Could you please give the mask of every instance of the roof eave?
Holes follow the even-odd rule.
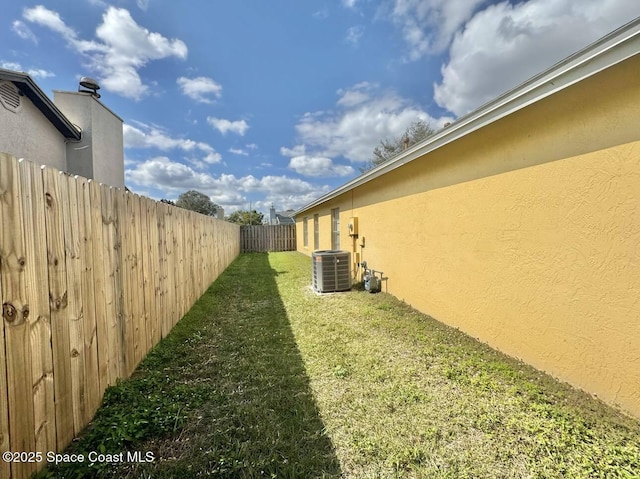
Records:
[[[376,167],[318,198],[295,212],[294,217],[402,166],[530,105],[540,100],[556,93],[601,71],[640,53],[640,17],[637,18],[549,68],[473,111],[421,142],[411,147],[393,159]]]
[[[64,115],[41,89],[37,85],[28,74],[8,70],[0,69],[0,79],[7,80],[13,82],[20,91],[32,101],[32,102],[45,116],[64,137],[69,140],[81,140],[81,131],[67,119]]]

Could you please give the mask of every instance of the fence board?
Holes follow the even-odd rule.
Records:
[[[47,247],[49,290],[53,356],[54,385],[55,403],[57,448],[62,449],[70,443],[74,435],[72,391],[69,327],[69,317],[67,309],[68,301],[64,235],[62,201],[62,177],[59,171],[49,168],[44,168],[43,173],[46,206],[45,217]]]
[[[126,200],[125,191],[117,188],[112,188],[111,192],[113,200],[113,223],[114,227],[113,231],[114,271],[114,288],[115,314],[112,324],[112,332],[116,347],[116,354],[118,375],[115,379],[128,376],[126,365],[126,346],[125,337],[126,305],[124,296],[125,280],[126,273],[124,262],[124,254],[125,232],[127,227],[126,212]]]
[[[182,253],[180,245],[183,240],[182,236],[183,232],[183,228],[182,215],[175,215],[173,218],[173,248],[174,270],[174,276],[176,279],[173,289],[174,304],[175,308],[171,318],[171,328],[175,325],[176,319],[182,311],[182,304],[181,295],[184,282],[182,263]]]
[[[10,448],[14,451],[29,451],[35,448],[34,416],[31,383],[30,324],[32,320],[30,316],[26,287],[26,263],[33,261],[33,257],[27,257],[24,239],[24,222],[21,203],[21,187],[18,164],[15,159],[0,162],[0,189],[3,193],[0,208],[2,212],[3,227],[0,232],[0,240],[3,246],[0,258],[0,271],[3,301],[2,314],[5,327],[6,361],[10,441]],[[27,478],[35,468],[32,464],[12,463],[11,470],[13,476],[19,478]]]
[[[240,232],[241,252],[263,252],[292,251],[296,250],[296,230],[295,225],[247,225],[241,227]]]
[[[114,284],[114,289],[115,315],[112,322],[112,333],[116,347],[116,356],[118,363],[117,367],[118,373],[116,379],[127,376],[126,361],[125,324],[126,318],[125,314],[126,306],[124,294],[126,270],[124,262],[125,258],[125,241],[124,232],[127,228],[126,217],[126,201],[125,192],[119,189],[113,188],[111,192],[113,200],[113,234],[114,274],[113,278]]]
[[[169,206],[163,203],[157,205],[158,216],[157,220],[158,230],[158,247],[159,269],[159,322],[158,324],[161,338],[166,336],[166,320],[168,308],[167,299],[168,294],[167,283],[168,260],[167,257],[167,237],[165,224],[167,213]]]
[[[104,257],[103,244],[105,240],[103,233],[104,214],[102,206],[102,198],[100,186],[96,181],[88,181],[91,207],[89,211],[92,233],[91,255],[93,259],[94,302],[96,323],[96,330],[98,377],[98,390],[103,391],[109,384],[109,345],[107,331],[106,280],[108,267],[108,258]]]
[[[145,270],[145,312],[147,320],[147,330],[146,334],[148,339],[147,350],[151,349],[160,339],[159,329],[157,323],[154,319],[157,315],[158,297],[158,267],[159,269],[158,261],[154,261],[154,258],[158,258],[158,232],[156,218],[156,204],[153,200],[145,199],[145,216],[147,232],[146,238],[143,238],[143,243],[146,247],[145,255],[143,259]]]
[[[0,447],[3,451],[10,450],[9,423],[7,379],[5,344],[5,336],[4,317],[0,322]],[[4,461],[0,461],[0,477],[10,477],[10,463]],[[0,274],[0,303],[4,305],[5,299],[2,290],[2,274]],[[0,202],[7,193],[0,182]],[[0,224],[5,224],[3,214],[2,208],[0,208]],[[8,155],[0,155],[0,162],[8,161]],[[4,245],[0,242],[0,255],[3,255]],[[3,264],[0,260],[0,270]]]
[[[116,216],[115,201],[110,188],[101,188],[100,193],[102,208],[102,227],[103,243],[100,249],[100,255],[95,259],[103,261],[104,268],[104,302],[105,314],[104,327],[106,340],[104,345],[99,348],[106,351],[107,385],[114,385],[117,378],[122,376],[121,370],[120,346],[117,333],[118,327],[118,317],[116,280],[117,270],[116,247]]]
[[[82,315],[84,326],[85,384],[86,382],[85,401],[87,421],[93,416],[99,405],[101,398],[99,386],[100,376],[98,363],[95,289],[94,261],[92,260],[93,248],[92,209],[88,180],[81,177],[76,177],[79,223],[79,243],[81,274],[81,293],[83,304]]]
[[[5,334],[4,317],[0,321],[0,447],[3,451],[10,450],[8,398],[7,381],[5,342]],[[0,461],[0,477],[10,477],[10,464],[4,461]],[[8,188],[0,180],[0,202],[4,202],[4,198],[8,193]],[[5,299],[2,286],[3,286],[2,274],[0,274],[0,304],[4,305]],[[0,225],[7,225],[9,220],[5,223],[3,208],[0,207]],[[12,157],[5,154],[0,154],[0,162],[12,161]],[[1,258],[4,254],[4,245],[0,242],[0,272],[3,267]]]
[[[138,296],[137,300],[138,308],[138,333],[139,343],[136,358],[136,366],[147,353],[147,300],[146,291],[148,284],[145,273],[145,252],[147,245],[145,242],[148,235],[147,231],[146,210],[144,206],[144,199],[136,194],[136,203],[138,215],[138,225],[136,237],[137,278],[138,282]]]
[[[126,225],[122,232],[122,252],[124,264],[123,285],[123,289],[125,312],[124,320],[122,324],[122,335],[125,354],[125,376],[129,376],[134,369],[135,361],[137,338],[137,332],[136,315],[137,307],[135,301],[134,289],[137,285],[135,275],[135,241],[134,234],[137,223],[133,195],[127,192],[124,196],[125,217],[127,218]]]
[[[27,261],[25,265],[26,290],[29,304],[31,348],[31,382],[33,398],[35,446],[36,450],[47,451],[56,449],[55,411],[53,373],[53,357],[51,341],[51,327],[48,291],[47,258],[45,222],[45,205],[44,188],[41,169],[32,162],[19,161],[22,193],[23,225]]]
[[[86,392],[84,334],[83,300],[81,292],[81,283],[78,279],[82,276],[80,249],[79,245],[81,232],[78,212],[77,183],[74,177],[65,174],[64,179],[66,183],[66,194],[62,195],[62,206],[65,213],[63,217],[64,239],[66,262],[67,290],[67,312],[69,316],[69,330],[71,365],[72,396],[74,429],[74,435],[78,434],[84,426],[87,416],[85,396]]]
[[[173,214],[174,210],[166,206],[165,213],[165,238],[164,243],[166,259],[165,270],[165,311],[163,325],[163,337],[167,336],[172,327],[172,319],[176,310],[175,291],[175,284],[169,278],[177,278],[175,271],[175,256],[174,252],[175,238],[175,227]]]
[[[142,272],[142,246],[141,237],[144,227],[144,223],[141,216],[140,196],[130,193],[127,196],[131,198],[134,220],[129,231],[131,239],[130,245],[132,249],[132,272],[131,295],[134,297],[132,302],[133,308],[132,315],[135,340],[133,362],[130,367],[128,374],[131,374],[144,355],[145,351],[145,338],[146,328],[144,322],[144,286]]]
[[[199,296],[199,284],[195,272],[195,268],[196,266],[194,261],[185,260],[186,277],[188,281],[187,290],[187,303],[186,307],[194,302],[197,296]],[[201,251],[195,249],[194,241],[194,226],[197,213],[190,213],[191,221],[185,227],[185,236],[186,234],[185,242],[186,248],[185,255],[190,251],[192,252],[195,258],[200,258]]]

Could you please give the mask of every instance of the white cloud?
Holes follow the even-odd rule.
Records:
[[[347,32],[345,37],[345,41],[354,47],[358,45],[363,35],[365,30],[364,26],[359,25],[357,26],[353,26],[347,29]]]
[[[305,145],[299,144],[300,145],[296,145],[292,148],[282,147],[280,148],[280,152],[283,156],[287,156],[292,157],[297,156],[304,155],[306,151],[306,149]]]
[[[324,20],[329,17],[329,12],[327,8],[326,7],[324,8],[319,10],[315,12],[314,11],[313,17],[319,20]]]
[[[288,167],[301,175],[313,177],[324,177],[347,176],[354,173],[354,169],[350,166],[337,164],[330,158],[318,155],[310,155],[306,154],[306,146],[303,144],[297,144],[293,148],[281,147],[279,152],[284,156],[291,157]]]
[[[54,73],[43,69],[25,68],[20,64],[15,62],[6,62],[2,61],[4,62],[0,62],[0,68],[28,73],[31,77],[44,79],[45,78],[53,77],[56,75]]]
[[[202,172],[198,172],[184,164],[172,161],[167,156],[159,156],[137,164],[132,168],[128,168],[125,173],[127,182],[144,188],[151,187],[165,191],[170,196],[176,196],[189,189],[195,189],[209,195],[214,202],[222,206],[229,212],[235,209],[248,207],[249,202],[246,195],[254,193],[260,193],[264,195],[268,203],[273,202],[286,208],[298,208],[327,192],[330,187],[313,185],[300,179],[271,175],[260,178],[250,175],[241,177],[225,174],[215,176]]]
[[[430,53],[439,53],[445,50],[449,45],[453,36],[465,23],[482,4],[488,3],[489,0],[394,0],[390,15],[393,22],[401,28],[405,40],[409,47],[408,59],[417,60]]]
[[[265,202],[257,202],[255,207],[267,208],[273,203],[283,209],[297,209],[309,203],[330,190],[329,186],[318,186],[299,179],[290,178],[285,176],[275,176],[269,175],[256,180],[255,182],[250,181],[251,177],[246,177],[243,179],[248,188],[255,186],[255,190],[265,195]]]
[[[137,128],[125,123],[123,126],[124,148],[154,148],[162,151],[166,151],[174,149],[179,149],[186,152],[200,152],[203,156],[199,159],[209,164],[214,164],[221,161],[221,155],[215,151],[215,149],[206,143],[183,138],[172,138],[159,129],[140,124],[141,128]]]
[[[358,1],[359,0],[342,0],[343,5],[348,8],[354,8]]]
[[[186,43],[178,39],[170,40],[158,33],[152,32],[137,24],[126,9],[109,7],[102,17],[102,23],[96,28],[96,35],[99,41],[90,41],[79,39],[77,33],[66,25],[58,13],[40,5],[24,10],[23,17],[28,21],[48,28],[62,36],[70,46],[87,57],[90,67],[99,73],[101,85],[105,88],[127,98],[139,99],[147,93],[149,87],[143,83],[138,71],[150,61],[174,57],[185,59],[187,55]]]
[[[244,156],[248,156],[248,154],[245,150],[241,149],[233,148],[229,148],[229,152],[237,155]]]
[[[25,23],[20,20],[15,20],[12,24],[12,29],[20,38],[31,41],[35,44],[38,44],[38,40],[34,33],[33,33]]]
[[[300,144],[292,150],[299,156],[308,152],[310,157],[320,157],[333,158],[341,156],[353,162],[363,162],[369,159],[373,150],[382,139],[396,137],[402,134],[410,124],[420,119],[429,122],[436,130],[451,118],[435,119],[418,106],[390,91],[381,91],[377,86],[367,83],[361,83],[351,88],[339,91],[340,97],[337,103],[338,108],[334,111],[309,113],[305,114],[296,126]]]
[[[54,77],[55,75],[54,73],[47,70],[41,69],[27,69],[27,73],[31,76],[36,78],[40,78],[44,79],[45,78]]]
[[[330,158],[317,156],[302,155],[291,158],[289,165],[289,168],[304,176],[317,177],[322,177],[345,176],[352,175],[355,171],[351,166],[345,165],[335,164]]]
[[[196,189],[205,193],[209,193],[220,187],[220,182],[207,173],[197,172],[190,167],[184,164],[171,161],[167,156],[159,156],[136,164],[134,168],[126,170],[126,179],[139,185],[160,188],[172,193],[178,191],[183,191],[187,189]]]
[[[177,82],[181,89],[182,93],[200,103],[212,104],[215,102],[208,96],[211,95],[216,98],[220,98],[222,93],[222,86],[210,78],[204,77],[189,78],[183,77],[179,77]]]
[[[352,107],[365,102],[371,98],[371,96],[379,86],[368,82],[361,82],[348,89],[338,89],[337,94],[341,96],[337,103],[337,105],[344,107]]]
[[[575,0],[569,1],[547,0],[531,0],[513,5],[505,2],[490,6],[475,15],[455,37],[450,49],[448,62],[442,68],[442,81],[434,86],[434,96],[437,103],[457,115],[465,114],[585,46],[640,14],[640,3],[623,0]]]
[[[231,121],[226,119],[222,119],[213,117],[207,117],[207,122],[216,129],[223,134],[230,132],[238,134],[244,136],[245,133],[249,126],[245,120]]]
[[[214,151],[210,151],[203,159],[204,162],[210,164],[215,164],[220,162],[222,158],[220,154]]]
[[[39,24],[48,28],[61,35],[68,41],[76,41],[77,33],[69,27],[68,28],[57,12],[48,9],[41,5],[31,8],[24,9],[23,17],[28,21]]]

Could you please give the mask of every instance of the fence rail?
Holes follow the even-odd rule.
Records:
[[[289,251],[296,250],[296,232],[295,225],[251,225],[249,226],[241,226],[240,234],[241,252],[266,252]]]
[[[165,336],[196,300],[240,252],[238,226],[69,175],[0,153],[0,301],[2,308],[0,327],[0,451],[48,452],[62,450],[90,421],[101,401],[104,390],[119,378],[128,377],[150,349]],[[0,478],[27,478],[45,463],[10,463],[0,460]]]

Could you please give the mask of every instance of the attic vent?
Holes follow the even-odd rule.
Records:
[[[21,105],[20,96],[17,88],[12,82],[4,81],[0,83],[0,101],[5,108],[13,112],[17,112]]]

